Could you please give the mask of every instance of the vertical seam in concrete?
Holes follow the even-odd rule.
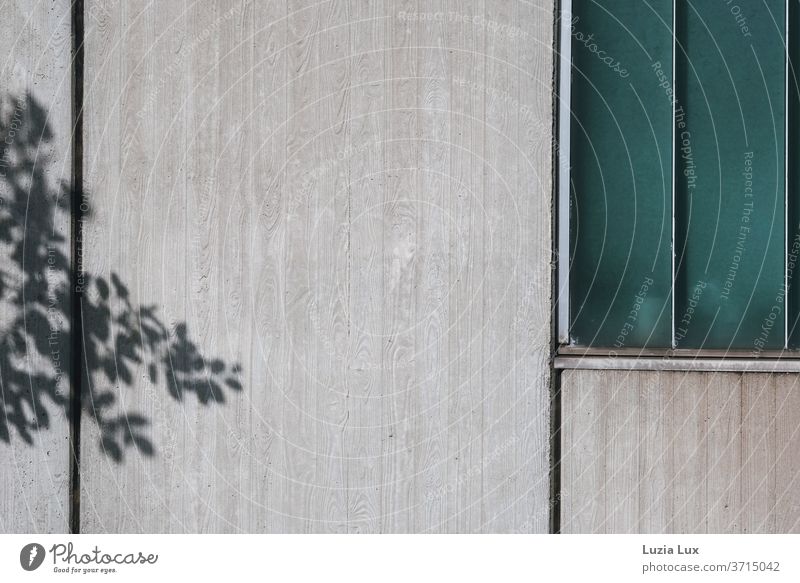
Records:
[[[70,278],[71,326],[70,409],[70,453],[69,520],[70,533],[77,535],[80,531],[80,443],[82,360],[82,322],[81,301],[82,261],[81,257],[83,185],[82,151],[83,147],[83,63],[84,22],[83,18],[84,0],[74,0],[71,4],[71,104],[72,128],[71,193],[71,245]]]
[[[551,106],[552,110],[551,171],[551,266],[551,315],[551,353],[548,362],[550,381],[550,469],[549,532],[553,534],[560,534],[561,444],[561,412],[560,371],[555,370],[553,364],[559,340],[558,320],[559,278],[558,268],[559,262],[558,255],[562,250],[557,247],[558,237],[558,198],[560,190],[559,175],[560,144],[558,131],[563,120],[559,118],[560,55],[561,29],[561,0],[555,0],[554,7],[553,29],[552,92]]]

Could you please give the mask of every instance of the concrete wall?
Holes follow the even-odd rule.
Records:
[[[553,2],[468,1],[176,2],[88,0],[85,9],[84,193],[80,213],[69,210],[71,165],[70,8],[66,1],[6,3],[0,23],[0,146],[0,250],[3,276],[0,282],[0,532],[65,532],[69,527],[70,407],[70,216],[80,218],[83,255],[77,258],[83,319],[80,520],[83,532],[547,532],[548,520],[551,278]],[[800,519],[796,456],[800,407],[796,375],[571,370],[563,372],[559,514],[563,532],[796,532]]]
[[[85,232],[87,383],[94,418],[82,423],[81,523],[83,532],[546,532],[548,527],[552,80],[553,3],[547,0],[248,2],[89,1],[87,6],[84,186],[92,208]]]
[[[624,371],[565,371],[562,375],[562,461],[561,524],[563,533],[664,533],[784,533],[800,531],[800,468],[796,462],[800,443],[800,397],[797,374]]]
[[[69,420],[70,306],[67,286],[70,234],[69,197],[71,168],[70,6],[66,0],[42,2],[15,1],[2,3],[0,22],[0,532],[66,532],[69,524],[69,471],[70,463]]]

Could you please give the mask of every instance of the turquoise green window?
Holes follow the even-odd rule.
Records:
[[[762,351],[794,346],[800,338],[797,286],[792,286],[792,239],[800,233],[800,219],[792,175],[800,162],[796,136],[791,132],[799,94],[787,61],[787,2],[707,2],[572,0],[570,155],[569,339],[572,345],[610,348],[705,348]],[[797,20],[795,2],[791,2],[790,20]],[[800,28],[790,25],[790,47],[796,46],[791,32]],[[800,237],[796,260],[800,271]]]
[[[575,0],[571,22],[573,72],[572,76],[571,167],[571,337],[576,344],[611,346],[671,346],[672,231],[672,5],[672,1],[626,2]]]

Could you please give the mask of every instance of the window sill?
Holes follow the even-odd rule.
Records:
[[[789,373],[800,372],[800,351],[764,351],[756,355],[751,351],[737,350],[643,349],[621,349],[617,350],[561,346],[554,360],[554,368],[562,370],[633,370],[678,371],[744,372]]]

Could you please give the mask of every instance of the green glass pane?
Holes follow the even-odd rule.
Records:
[[[668,347],[671,343],[672,233],[672,1],[622,2],[615,0],[573,0],[572,26],[571,223],[570,289],[571,339],[574,344],[610,347]]]
[[[789,53],[790,57],[789,78],[789,114],[788,150],[790,157],[787,174],[789,199],[789,212],[787,244],[787,270],[789,289],[789,348],[800,348],[800,33],[800,2],[793,0],[789,2]]]
[[[785,226],[784,159],[785,153],[785,53],[784,46],[785,14],[783,1],[735,3],[704,2],[678,2],[676,73],[678,107],[676,118],[676,233],[677,268],[675,326],[678,347],[762,350],[784,346],[785,293],[784,278]]]

